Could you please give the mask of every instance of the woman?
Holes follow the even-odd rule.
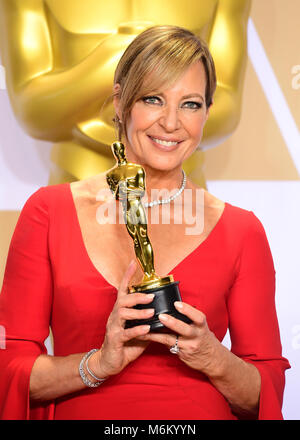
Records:
[[[144,324],[125,329],[126,320],[152,318],[154,309],[136,310],[135,305],[152,303],[151,294],[128,294],[128,285],[139,282],[143,273],[136,265],[132,240],[121,222],[96,222],[97,211],[104,204],[119,204],[114,199],[102,200],[99,194],[108,188],[104,174],[82,181],[41,188],[29,198],[23,209],[11,242],[1,297],[0,322],[6,329],[6,350],[1,352],[1,371],[5,373],[1,385],[1,412],[3,418],[105,419],[193,419],[282,418],[281,409],[285,369],[289,367],[288,361],[281,356],[281,346],[274,303],[275,275],[272,257],[263,227],[253,213],[225,203],[182,177],[182,163],[199,146],[216,84],[213,61],[204,43],[187,30],[170,26],[149,28],[137,37],[125,52],[117,67],[114,84],[115,119],[125,146],[128,161],[142,165],[146,172],[147,197],[152,201],[153,189],[180,190],[193,196],[187,198],[193,212],[197,211],[197,193],[204,194],[204,229],[196,234],[186,234],[187,222],[148,222],[148,231],[154,251],[156,272],[162,276],[171,272],[179,282],[183,302],[175,303],[176,309],[192,320],[192,325],[163,314],[158,317],[167,329],[168,333],[152,333]],[[43,344],[51,325],[55,356],[48,356]],[[229,326],[232,345],[231,351],[220,344]],[[176,199],[169,201],[171,220],[175,217]]]

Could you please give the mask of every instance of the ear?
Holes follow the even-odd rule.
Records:
[[[120,94],[121,90],[120,83],[119,85],[118,83],[114,85],[113,90],[114,99],[113,97],[113,103],[115,110],[116,115],[117,115],[120,120],[122,119],[122,113],[120,103]]]

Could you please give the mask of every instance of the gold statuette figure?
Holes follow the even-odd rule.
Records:
[[[137,292],[150,293],[154,293],[155,297],[153,301],[150,305],[139,305],[138,308],[155,307],[155,317],[149,320],[136,320],[128,321],[126,325],[128,327],[144,324],[150,324],[152,330],[162,329],[163,325],[158,318],[159,313],[167,313],[171,314],[177,318],[189,322],[188,318],[178,312],[172,304],[176,301],[181,301],[178,284],[171,275],[161,278],[155,272],[153,250],[147,232],[147,220],[144,208],[141,199],[145,193],[145,171],[141,165],[127,162],[125,154],[125,146],[120,142],[114,142],[112,145],[112,150],[117,162],[116,166],[111,169],[106,175],[107,182],[116,199],[122,203],[123,213],[126,226],[129,234],[133,240],[135,253],[144,273],[143,279],[141,283],[130,288],[131,293]]]
[[[155,273],[154,266],[153,250],[147,234],[147,221],[145,211],[141,199],[144,195],[145,191],[145,172],[142,166],[132,163],[128,163],[125,156],[125,146],[120,142],[116,142],[112,144],[113,153],[118,164],[107,173],[107,181],[110,188],[114,194],[116,199],[122,203],[125,223],[128,231],[133,240],[134,244],[135,253],[144,273],[143,283],[136,287],[145,289],[159,286],[173,281],[173,277],[169,276],[162,279]]]

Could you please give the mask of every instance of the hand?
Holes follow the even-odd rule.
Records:
[[[186,364],[190,367],[209,375],[215,363],[215,354],[219,347],[220,343],[213,333],[209,330],[205,315],[200,311],[188,304],[176,301],[174,304],[177,310],[188,317],[192,320],[192,324],[185,323],[169,315],[165,314],[159,315],[159,319],[164,325],[172,331],[172,333],[151,333],[139,337],[140,340],[149,341],[153,341],[161,343],[165,345],[169,348],[175,344],[177,334],[178,338],[178,344],[179,350],[178,357]]]
[[[107,322],[105,338],[102,347],[99,351],[92,355],[89,361],[89,366],[96,376],[102,378],[117,374],[121,371],[131,362],[138,358],[149,344],[149,342],[142,341],[134,338],[147,334],[150,329],[150,325],[141,325],[126,329],[124,328],[126,320],[137,319],[146,319],[152,317],[154,313],[154,309],[148,309],[138,310],[131,308],[138,304],[145,304],[149,303],[153,300],[154,296],[150,294],[135,293],[130,295],[128,292],[128,285],[130,280],[136,269],[136,263],[132,260],[122,280],[119,288],[116,302]]]

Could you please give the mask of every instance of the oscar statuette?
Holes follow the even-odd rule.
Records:
[[[155,314],[151,319],[133,320],[126,321],[125,328],[130,328],[134,326],[146,324],[150,325],[152,331],[163,331],[166,329],[157,316],[162,313],[168,314],[187,323],[191,323],[190,319],[184,315],[178,312],[174,306],[174,301],[181,301],[180,292],[178,286],[179,282],[174,280],[172,275],[161,277],[156,274],[154,268],[154,259],[152,246],[148,237],[147,230],[147,220],[144,208],[141,200],[145,193],[145,171],[142,166],[134,163],[127,162],[124,145],[120,142],[114,142],[112,145],[112,151],[118,163],[106,174],[106,179],[109,186],[116,199],[119,200],[122,206],[125,223],[127,230],[133,241],[136,257],[142,268],[144,275],[141,283],[131,286],[129,290],[131,295],[137,292],[154,294],[155,296],[152,302],[146,305],[139,305],[135,306],[136,309],[155,308]]]

